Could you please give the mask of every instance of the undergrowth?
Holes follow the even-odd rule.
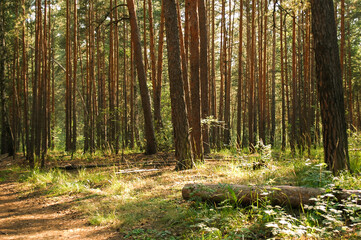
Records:
[[[41,190],[50,197],[71,194],[79,197],[75,207],[86,215],[91,225],[109,225],[121,233],[124,239],[361,239],[361,206],[357,200],[351,198],[341,202],[336,201],[334,192],[340,189],[361,189],[359,153],[350,153],[350,159],[354,174],[345,172],[334,178],[323,163],[320,149],[313,150],[310,156],[302,155],[292,156],[291,152],[282,152],[271,149],[268,145],[258,144],[256,154],[246,155],[234,149],[225,150],[210,156],[216,158],[227,158],[228,161],[211,164],[198,164],[191,170],[177,172],[165,169],[159,174],[118,174],[116,167],[104,169],[83,169],[72,172],[55,169],[47,171],[28,171],[24,173],[24,169],[10,169],[2,172],[0,177],[5,178],[12,171],[21,171],[20,180],[30,191]],[[315,199],[316,204],[312,206],[305,205],[298,209],[271,205],[269,201],[263,200],[249,206],[240,206],[231,201],[226,201],[218,205],[194,201],[184,201],[180,195],[183,184],[194,183],[221,183],[255,185],[288,185],[326,188],[326,194]],[[350,144],[359,144],[356,139]]]

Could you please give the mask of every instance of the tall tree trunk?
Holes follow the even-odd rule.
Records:
[[[225,125],[223,143],[224,141],[225,146],[229,146],[230,145],[231,135],[231,109],[230,111],[231,103],[231,70],[232,48],[232,43],[233,39],[232,35],[233,35],[232,31],[233,27],[233,23],[231,5],[232,1],[228,1],[230,2],[228,3],[229,9],[228,14],[230,15],[229,20],[228,34],[225,31],[224,46],[224,64],[225,84],[224,113],[224,117]],[[227,40],[227,34],[228,38]]]
[[[131,33],[132,41],[134,45],[134,49],[135,59],[137,70],[142,103],[144,118],[145,123],[144,124],[145,128],[146,150],[146,154],[153,154],[157,152],[156,142],[154,132],[151,111],[150,103],[149,94],[146,82],[146,77],[145,68],[143,62],[141,50],[141,44],[136,15],[135,16],[134,4],[133,0],[127,0],[127,3],[129,14],[131,26]]]
[[[267,144],[266,138],[269,127],[268,113],[269,105],[268,97],[267,96],[268,82],[267,59],[268,61],[267,50],[267,44],[268,38],[267,40],[268,18],[268,9],[269,5],[267,0],[264,0],[264,19],[263,34],[264,38],[263,45],[263,65],[262,70],[263,68],[263,75],[262,73],[263,78],[262,82],[263,82],[262,90],[262,94],[261,98],[262,98],[263,107],[261,112],[263,120],[262,126],[263,128],[263,135],[262,139],[265,145],[266,144]]]
[[[275,95],[276,85],[275,81],[276,69],[276,33],[277,35],[276,28],[276,14],[275,12],[273,16],[273,20],[272,45],[272,72],[271,93],[271,126],[270,139],[270,143],[273,147],[275,143],[275,139],[276,119],[276,99]],[[273,4],[275,5],[277,0],[273,0]],[[282,59],[282,54],[281,57]]]
[[[168,58],[168,69],[170,81],[170,89],[172,112],[172,118],[174,134],[175,148],[175,155],[178,162],[176,168],[178,170],[188,169],[192,168],[193,164],[191,156],[191,150],[188,132],[188,125],[183,85],[181,70],[181,60],[180,51],[179,32],[177,22],[177,18],[176,5],[174,0],[163,0],[165,12],[164,13],[166,26]]]
[[[0,3],[0,98],[1,110],[0,108],[1,114],[1,123],[0,121],[2,131],[1,132],[1,154],[8,153],[10,156],[14,154],[13,144],[12,141],[10,128],[8,118],[5,107],[6,102],[5,93],[5,60],[6,56],[5,39],[5,4],[3,0]]]
[[[191,105],[190,94],[188,76],[188,51],[187,53],[188,47],[184,45],[186,44],[184,43],[188,44],[188,30],[187,23],[189,22],[187,19],[188,13],[186,10],[186,22],[185,27],[186,25],[186,30],[184,38],[183,37],[181,19],[180,15],[179,2],[180,1],[176,0],[177,10],[177,21],[179,32],[180,43],[181,55],[182,75],[183,79],[183,85],[184,91],[187,110],[188,124],[191,125]]]
[[[66,137],[65,150],[70,152],[71,148],[71,142],[72,138],[71,131],[72,131],[71,124],[71,106],[72,108],[71,102],[71,98],[72,94],[71,87],[72,82],[71,81],[71,55],[70,51],[71,47],[70,36],[70,1],[68,0],[66,2],[66,91],[66,97],[65,108],[66,114],[65,125]]]
[[[224,92],[225,74],[226,64],[225,66],[226,50],[226,35],[225,10],[225,0],[222,0],[221,21],[220,52],[220,58],[219,62],[220,76],[219,98],[218,120],[219,122],[223,122],[224,120]],[[218,128],[216,134],[217,134],[216,139],[217,149],[220,150],[222,146],[223,138],[222,140],[223,132],[223,128],[219,127]]]
[[[198,19],[197,10],[198,6],[197,1],[189,1],[186,7],[189,13],[190,29],[190,64],[191,72],[190,70],[191,92],[191,96],[192,110],[191,114],[192,124],[192,133],[191,131],[192,139],[193,153],[195,159],[203,161],[203,149],[201,129],[201,117],[200,94],[200,88],[199,69],[200,65],[199,52],[199,36]]]
[[[351,30],[350,21],[349,19],[347,26],[348,24],[348,51],[347,55],[348,55],[347,67],[348,71],[347,73],[348,89],[348,110],[349,108],[348,115],[348,122],[350,126],[348,127],[352,130],[355,130],[353,112],[353,101],[352,82],[352,64],[351,51],[352,47],[351,42]],[[346,72],[346,67],[345,70]]]
[[[207,28],[207,21],[205,4],[204,0],[198,0],[199,16],[199,24],[200,46],[200,71],[201,93],[201,109],[202,113],[201,115],[202,119],[206,119],[209,116],[208,91],[209,82],[208,77],[208,42],[207,35],[208,37]],[[202,124],[202,134],[204,154],[210,153],[209,138],[209,128],[207,124]]]
[[[248,113],[249,117],[248,121],[249,121],[248,127],[249,131],[249,148],[252,153],[255,151],[255,134],[253,131],[255,122],[254,113],[255,113],[254,106],[254,102],[255,98],[254,94],[255,84],[255,50],[256,40],[255,33],[256,29],[255,28],[255,24],[256,0],[253,0],[252,2],[251,31],[252,31],[251,38],[250,62],[250,77],[249,90],[249,94]]]
[[[47,88],[48,74],[47,67],[48,69],[47,52],[48,54],[47,47],[47,39],[48,41],[47,32],[47,1],[44,1],[44,15],[43,34],[42,45],[43,43],[42,56],[42,78],[41,82],[42,82],[41,87],[42,91],[41,96],[42,107],[41,112],[41,139],[42,143],[41,158],[41,168],[43,169],[45,166],[45,156],[47,152],[47,142],[48,144],[47,138],[48,134],[47,133],[47,117],[48,113],[47,94]]]
[[[281,125],[282,125],[281,129],[282,133],[282,140],[281,147],[282,151],[284,151],[286,146],[286,126],[285,117],[286,113],[285,94],[285,80],[284,61],[284,49],[283,42],[284,44],[283,37],[283,32],[284,34],[283,27],[283,14],[281,10],[280,13],[280,52],[281,58],[280,56],[281,64],[281,86],[282,110],[281,112],[282,116]],[[280,3],[281,5],[281,0]]]
[[[108,87],[109,95],[109,115],[110,115],[108,123],[109,123],[109,147],[110,145],[112,151],[114,152],[116,134],[115,133],[115,78],[115,71],[114,64],[115,66],[114,55],[114,31],[114,27],[113,20],[114,22],[113,14],[114,16],[113,1],[111,0],[110,1],[109,9],[110,13],[109,15],[111,24],[110,23],[109,32],[109,67],[108,71],[109,77]]]
[[[77,48],[78,44],[77,37],[78,37],[77,30],[78,23],[77,16],[77,0],[74,0],[74,18],[73,27],[74,31],[73,54],[73,86],[72,101],[73,117],[72,122],[73,120],[72,139],[72,151],[74,152],[76,151],[77,137],[77,127],[76,106],[76,99],[77,79]]]
[[[156,75],[156,64],[155,47],[154,38],[155,38],[154,34],[153,13],[152,0],[148,0],[148,9],[149,29],[149,38],[150,48],[149,46],[151,65],[151,78],[153,94],[153,103],[155,103],[156,99],[157,84]],[[161,111],[160,104],[154,104],[154,120],[157,132],[158,131],[159,131],[162,125],[161,120]]]
[[[210,85],[210,103],[211,101],[210,111],[211,117],[212,115],[214,119],[217,119],[217,113],[216,108],[217,110],[216,101],[216,88],[215,67],[215,0],[212,0],[212,15],[211,19],[212,23],[212,33],[211,40],[212,44],[211,51],[211,64]],[[217,127],[213,126],[211,126],[211,138],[212,146],[214,147],[216,140],[216,135]]]
[[[159,32],[158,51],[157,68],[157,72],[155,82],[156,80],[156,86],[154,98],[154,116],[156,123],[156,127],[160,127],[162,126],[161,115],[161,94],[163,67],[163,55],[164,35],[164,9],[163,2],[162,0],[161,7],[161,12],[160,23]]]
[[[240,148],[242,144],[242,140],[241,136],[242,132],[242,88],[243,68],[242,70],[243,64],[242,59],[243,49],[242,44],[243,46],[243,0],[241,0],[240,3],[240,10],[239,31],[239,38],[238,59],[238,79],[237,100],[237,147],[239,147]]]
[[[333,1],[329,0],[311,0],[312,20],[312,27],[315,45],[315,54],[317,73],[317,82],[323,128],[323,138],[325,162],[333,173],[336,174],[345,169],[349,171],[350,167],[348,153],[348,144],[346,130],[346,126],[344,104],[344,100],[340,62],[338,50],[336,26],[334,18],[333,7]]]
[[[258,118],[259,136],[259,141],[260,141],[264,142],[265,140],[264,117],[264,110],[263,93],[262,95],[264,83],[263,74],[263,16],[263,0],[258,0],[258,70],[258,105],[258,112],[259,120]]]
[[[22,0],[22,11],[23,15],[22,28],[22,44],[23,42],[22,49],[22,69],[23,87],[24,109],[24,122],[23,122],[25,133],[24,132],[25,137],[26,157],[26,158],[29,162],[30,169],[34,167],[34,163],[30,162],[29,151],[30,146],[29,139],[29,130],[28,109],[28,79],[27,70],[28,66],[26,50],[25,32],[26,30],[26,15],[25,0]],[[0,45],[1,43],[1,38],[0,36]],[[0,64],[2,67],[3,65],[4,64]],[[1,23],[0,26],[1,28]],[[0,33],[1,35],[1,30]]]
[[[297,17],[292,17],[292,97],[291,95],[292,101],[292,106],[291,131],[290,144],[291,150],[294,155],[295,151],[295,147],[297,134],[296,124],[297,118],[297,113],[298,109],[296,105],[298,101],[297,98],[297,82],[296,61],[296,23],[295,18]]]
[[[130,127],[129,132],[130,144],[130,148],[133,149],[134,147],[134,137],[135,119],[135,95],[134,76],[134,57],[133,59],[134,54],[133,47],[133,43],[131,43],[130,54]]]

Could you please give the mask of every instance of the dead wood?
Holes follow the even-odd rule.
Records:
[[[159,169],[129,169],[125,170],[121,170],[120,172],[116,172],[116,174],[122,174],[137,173],[147,172],[162,171]]]
[[[280,186],[253,186],[229,184],[186,184],[182,190],[182,195],[185,200],[196,199],[218,203],[227,200],[243,205],[249,205],[256,202],[256,201],[269,200],[272,205],[290,206],[295,208],[300,207],[301,204],[305,205],[314,205],[315,201],[317,197],[326,193],[324,189],[316,188],[293,186],[284,185]],[[361,199],[361,190],[338,190],[335,196],[338,200],[346,199],[350,196],[353,195],[359,199]]]

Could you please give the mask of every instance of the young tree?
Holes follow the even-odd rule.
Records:
[[[188,169],[192,168],[193,164],[191,153],[188,130],[189,130],[188,125],[183,85],[181,70],[181,63],[179,34],[177,19],[176,5],[174,0],[164,0],[164,5],[165,13],[164,11],[167,39],[168,61],[168,70],[170,81],[170,89],[172,112],[172,118],[174,134],[175,148],[175,154],[178,161],[176,168],[178,170]]]
[[[333,0],[311,0],[312,22],[312,28],[314,40],[318,92],[321,110],[321,115],[323,127],[323,139],[325,163],[327,163],[328,167],[334,174],[338,174],[341,170],[350,170],[348,154],[348,143],[346,131],[346,125],[344,105],[344,99],[339,54],[338,50],[336,26],[334,16]]]

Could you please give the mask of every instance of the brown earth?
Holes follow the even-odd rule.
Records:
[[[104,226],[90,226],[85,216],[74,208],[77,204],[77,202],[81,196],[77,195],[53,197],[47,197],[40,192],[26,191],[22,183],[8,180],[0,183],[0,240],[27,239],[95,239],[99,240],[106,239],[122,239],[118,232],[110,227]],[[23,159],[19,157],[16,161],[3,155],[0,158],[0,171],[7,171],[5,169],[14,165],[23,165]]]
[[[0,235],[0,240],[21,239],[111,239],[124,239],[124,235],[109,226],[91,226],[84,214],[76,210],[75,206],[85,197],[80,195],[65,195],[53,197],[47,197],[45,193],[24,188],[24,184],[17,182],[18,176],[13,176],[13,171],[7,171],[7,169],[20,166],[25,167],[27,164],[24,158],[18,155],[15,159],[6,155],[0,155]],[[69,156],[59,156],[55,159],[47,161],[46,168],[50,169],[55,167],[70,170],[82,168],[105,167],[113,166],[122,169],[126,169],[173,168],[175,164],[173,154],[161,153],[156,156],[147,156],[143,154],[129,154],[124,157],[105,156],[90,160],[86,159],[73,159]],[[1,178],[4,174],[6,176],[5,180]]]
[[[24,196],[19,183],[11,182],[2,182],[0,185],[0,239],[8,240],[13,239],[120,239],[117,232],[109,227],[104,227],[90,226],[85,216],[73,209],[74,203],[78,197],[76,196],[64,196],[51,198],[47,198],[35,192]]]

